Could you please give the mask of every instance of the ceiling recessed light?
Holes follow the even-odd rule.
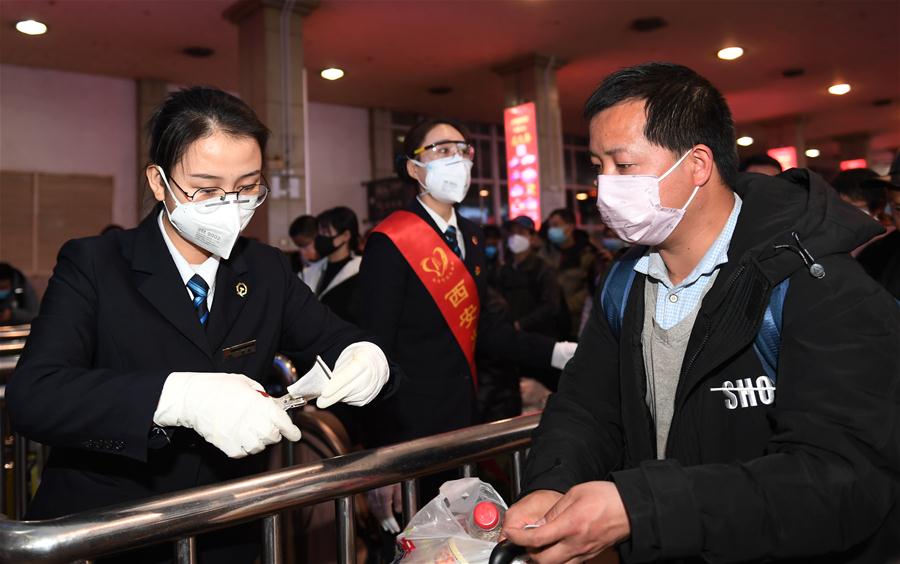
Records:
[[[734,60],[742,56],[744,52],[741,47],[734,46],[732,47],[727,47],[719,50],[717,54],[718,58],[725,60]]]
[[[829,87],[828,90],[829,93],[835,95],[843,95],[847,93],[851,90],[851,85],[844,83],[839,84],[835,84]]]
[[[810,158],[815,158],[819,157],[821,153],[819,149],[812,148],[805,150],[805,155]]]
[[[754,142],[754,138],[747,136],[742,136],[736,140],[737,144],[743,147],[751,146]]]
[[[209,58],[214,54],[214,50],[212,48],[200,46],[191,46],[183,48],[182,52],[185,55],[194,58]]]
[[[31,19],[17,22],[15,26],[18,31],[27,35],[41,35],[46,33],[48,28],[44,23]]]
[[[786,78],[793,78],[801,76],[805,74],[805,69],[797,67],[795,68],[790,68],[782,70],[782,76]]]
[[[489,190],[485,189],[483,189],[479,191],[479,196],[482,197],[488,197],[490,194]]]
[[[576,200],[580,201],[584,201],[588,199],[588,194],[584,192],[580,192],[576,194]]]
[[[631,22],[630,27],[633,31],[642,32],[650,32],[667,26],[668,22],[660,17],[652,16],[651,17],[637,18]]]
[[[343,77],[345,73],[342,69],[331,67],[333,68],[326,68],[320,72],[320,76],[325,79],[332,81],[337,80]]]
[[[435,86],[428,88],[428,93],[435,95],[445,95],[453,92],[453,88],[449,86],[443,85]]]

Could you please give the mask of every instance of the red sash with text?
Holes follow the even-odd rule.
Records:
[[[480,303],[476,284],[462,260],[449,248],[444,240],[424,219],[409,211],[395,211],[373,230],[385,234],[394,243],[428,291],[439,309],[468,362],[474,383],[477,387],[477,375],[475,367],[475,345],[480,308]]]

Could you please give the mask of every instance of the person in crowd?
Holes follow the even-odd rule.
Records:
[[[866,184],[868,180],[878,179],[879,175],[873,170],[866,168],[859,168],[842,171],[836,175],[832,182],[832,185],[844,201],[852,205],[873,219],[880,220],[880,215],[886,206],[886,195],[882,184]]]
[[[357,251],[359,244],[359,226],[356,215],[351,209],[342,206],[327,210],[316,217],[318,232],[314,240],[315,253],[323,258],[305,268],[300,277],[315,294],[318,299],[340,317],[349,322],[354,323],[358,321],[357,283],[359,270],[362,260]]]
[[[782,164],[776,159],[765,153],[758,153],[750,156],[741,161],[737,171],[742,172],[757,173],[769,176],[775,176],[783,172]]]
[[[546,222],[549,244],[545,248],[544,258],[557,270],[559,283],[569,312],[570,324],[568,337],[576,340],[580,330],[579,323],[584,304],[590,294],[592,277],[597,259],[597,250],[590,242],[588,234],[584,231],[576,228],[574,215],[571,210],[562,208],[552,211]]]
[[[556,270],[533,251],[531,243],[536,235],[534,221],[526,216],[518,216],[506,224],[507,237],[506,246],[510,254],[500,271],[498,288],[509,304],[509,314],[516,329],[543,334],[555,340],[563,339],[569,332],[568,311],[564,306]]]
[[[464,200],[469,188],[474,151],[465,127],[451,120],[427,120],[416,125],[405,135],[402,155],[397,160],[399,175],[418,187],[419,195],[405,210],[396,211],[376,227],[369,238],[360,271],[361,326],[375,334],[388,355],[400,366],[404,375],[404,385],[388,399],[365,410],[372,423],[365,426],[369,433],[365,446],[380,446],[466,427],[477,421],[476,408],[477,368],[475,364],[475,350],[512,362],[539,367],[564,365],[575,344],[557,343],[543,336],[518,331],[485,310],[485,238],[480,228],[457,213],[455,206]],[[389,528],[396,529],[390,510],[390,501],[399,499],[399,487],[390,486],[370,495],[373,510]],[[419,495],[428,500],[446,476],[423,478]]]
[[[101,235],[105,235],[107,233],[111,231],[118,231],[123,230],[125,229],[121,226],[117,224],[109,224],[102,229],[100,233]]]
[[[500,270],[503,263],[503,236],[501,230],[495,225],[486,225],[482,227],[484,238],[484,244],[485,266],[487,284],[496,288]]]
[[[892,223],[892,227],[887,235],[873,242],[860,253],[857,258],[859,262],[870,276],[880,283],[894,298],[900,301],[900,153],[898,153],[887,176],[863,181],[862,185],[863,190],[873,191],[880,188],[885,191]]]
[[[150,148],[146,177],[158,204],[137,228],[69,241],[62,247],[41,308],[15,372],[8,383],[6,401],[14,430],[53,449],[25,518],[45,519],[243,476],[263,469],[267,458],[258,454],[283,438],[297,442],[301,434],[278,401],[266,395],[262,384],[278,351],[312,365],[319,354],[332,369],[332,378],[321,386],[304,378],[295,385],[318,397],[317,405],[323,408],[340,401],[359,406],[372,401],[389,380],[390,367],[384,354],[364,333],[330,313],[292,272],[280,251],[238,236],[269,193],[262,172],[268,131],[245,102],[218,89],[195,87],[172,93],[155,112],[149,124]],[[197,539],[201,561],[253,563],[259,550],[257,526],[233,528]],[[170,561],[172,548],[163,545],[120,557],[121,562]]]
[[[524,496],[505,513],[504,534],[540,564],[586,560],[616,545],[624,562],[681,561],[889,562],[900,555],[900,307],[847,253],[883,228],[846,204],[815,173],[797,168],[775,177],[737,174],[734,124],[724,97],[705,79],[686,67],[665,63],[649,63],[619,70],[606,77],[586,103],[591,159],[598,171],[598,207],[604,222],[636,247],[611,269],[591,318],[534,435],[524,479]]]
[[[16,325],[30,323],[38,312],[40,303],[34,288],[23,273],[8,263],[0,262],[0,325]]]
[[[310,215],[304,215],[295,218],[289,227],[289,235],[292,241],[298,249],[298,252],[290,256],[291,267],[294,272],[299,274],[303,269],[320,260],[320,256],[315,249],[314,242],[318,232],[318,225],[315,217]]]

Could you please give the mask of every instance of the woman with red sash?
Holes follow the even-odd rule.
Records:
[[[367,243],[360,272],[360,325],[376,336],[387,355],[403,369],[406,379],[391,399],[374,408],[367,408],[366,447],[381,446],[466,427],[476,423],[476,381],[475,350],[511,363],[543,368],[549,365],[561,368],[574,351],[575,343],[556,343],[543,336],[521,332],[480,309],[485,294],[483,236],[481,228],[457,214],[454,206],[463,201],[468,190],[474,151],[465,128],[450,120],[430,120],[414,126],[405,136],[403,160],[398,159],[398,174],[418,186],[419,195],[406,209],[395,212],[375,228]],[[399,511],[399,488],[390,486],[370,496],[374,511],[386,528],[396,528],[389,506]],[[433,497],[440,482],[424,478],[419,488],[422,499]]]

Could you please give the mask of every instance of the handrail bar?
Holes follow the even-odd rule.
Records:
[[[318,461],[301,466],[151,498],[136,503],[122,504],[44,521],[10,521],[0,518],[0,562],[32,563],[43,562],[69,562],[188,536],[263,517],[291,507],[315,504],[448,469],[526,447],[530,442],[530,433],[539,421],[540,414],[532,414],[463,429],[395,445]]]

